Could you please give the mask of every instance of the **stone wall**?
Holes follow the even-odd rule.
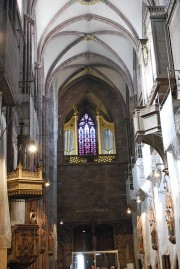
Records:
[[[128,147],[126,113],[125,104],[120,93],[119,93],[96,80],[89,77],[79,81],[67,89],[60,89],[59,94],[59,135],[58,146],[57,196],[57,214],[58,223],[62,217],[64,224],[64,229],[60,224],[58,230],[58,269],[68,269],[71,263],[71,254],[74,248],[73,237],[73,229],[79,225],[85,225],[91,228],[91,232],[98,225],[113,225],[113,231],[112,240],[115,249],[118,249],[120,256],[120,263],[122,268],[126,267],[126,263],[129,263],[134,260],[131,241],[132,241],[132,236],[131,221],[126,212],[127,208],[125,178],[125,172],[128,168]],[[68,114],[72,110],[73,104],[81,107],[82,100],[86,100],[86,94],[94,95],[99,101],[94,103],[94,107],[100,104],[106,108],[111,118],[115,125],[116,149],[117,149],[116,160],[110,163],[96,163],[91,161],[83,164],[71,164],[66,162],[63,153],[63,125]]]
[[[94,211],[97,222],[112,221],[119,219],[125,213],[126,207],[125,183],[124,180],[125,174],[124,172],[128,166],[118,163],[111,164],[100,164],[68,165],[60,165],[58,168],[58,181],[57,185],[58,205],[58,219],[64,218],[63,219],[69,222],[81,222],[90,223],[93,213]]]

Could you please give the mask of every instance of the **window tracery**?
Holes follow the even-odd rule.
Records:
[[[95,126],[92,120],[88,114],[86,113],[82,118],[79,124],[78,133],[79,151],[79,155],[96,155],[97,152],[96,147],[96,133]]]

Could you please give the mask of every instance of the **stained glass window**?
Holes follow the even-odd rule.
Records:
[[[79,148],[79,155],[95,155],[97,154],[96,145],[96,132],[94,124],[92,120],[87,113],[82,118],[79,124],[78,132]]]

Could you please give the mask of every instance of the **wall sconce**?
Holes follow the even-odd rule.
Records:
[[[141,203],[141,199],[139,195],[138,195],[136,199],[136,201],[138,204]]]
[[[162,171],[166,177],[166,175],[169,175],[169,171],[168,168],[164,168]]]
[[[131,214],[132,211],[131,210],[129,206],[127,209],[127,214]]]
[[[161,170],[158,168],[157,167],[154,171],[154,176],[157,180],[158,179],[161,177]]]
[[[47,178],[45,181],[45,187],[49,187],[50,186],[50,182]]]
[[[159,187],[162,179],[162,172],[165,170],[161,170],[159,166],[164,165],[160,163],[156,163],[156,164],[155,168],[152,168],[152,172],[151,175],[149,175],[147,179],[155,185],[153,186],[157,185],[155,186]]]
[[[18,136],[17,137],[18,156],[18,163],[20,163],[24,166],[25,164],[25,167],[29,168],[28,165],[28,163],[26,163],[27,157],[27,150],[30,153],[34,154],[36,153],[38,148],[34,141],[31,140],[30,137],[29,137],[23,133],[24,129],[24,122],[21,122],[19,123],[20,127],[20,132]]]
[[[163,184],[164,190],[168,191],[167,181],[165,176],[164,175]]]
[[[154,181],[154,184],[158,184],[157,185],[159,188],[162,178],[163,175],[161,174],[164,173],[164,178],[166,175],[170,175],[169,174],[168,168],[164,168],[162,171],[158,166],[159,165],[164,165],[162,164],[156,164],[157,166],[154,171],[153,177]]]
[[[32,153],[36,153],[38,148],[37,147],[37,146],[34,141],[31,140],[28,142],[28,146],[27,147],[29,152]]]
[[[159,190],[159,193],[164,194],[166,195],[168,192],[168,183],[166,177],[167,174],[165,174],[163,180],[163,185],[161,190]]]
[[[161,170],[157,167],[156,167],[153,174],[154,182],[155,185],[156,183],[159,188],[161,182],[162,176]]]
[[[60,221],[60,225],[63,225],[64,223],[62,218]]]

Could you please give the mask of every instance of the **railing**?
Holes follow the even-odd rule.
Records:
[[[100,155],[87,155],[83,156],[77,155],[65,155],[64,158],[65,162],[69,164],[77,164],[94,163],[111,163],[117,161],[117,155],[115,154],[104,154]]]

